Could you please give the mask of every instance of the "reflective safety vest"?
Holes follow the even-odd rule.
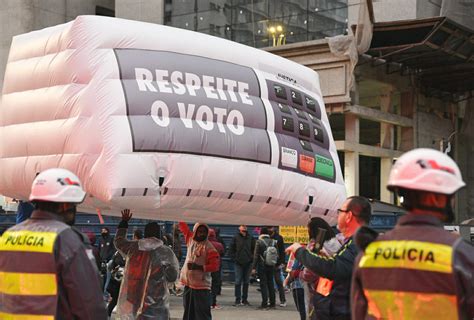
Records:
[[[68,228],[66,224],[56,221],[28,220],[7,230],[0,239],[0,319],[9,320],[55,320],[58,301],[58,284],[54,252],[55,242],[59,233]]]
[[[368,246],[358,265],[362,284],[368,307],[367,316],[379,319],[457,319],[458,315],[455,279],[453,273],[453,245],[456,240],[451,237],[436,236],[433,232],[432,237],[428,234],[397,239],[396,234],[392,237],[381,236],[381,239],[373,242]]]

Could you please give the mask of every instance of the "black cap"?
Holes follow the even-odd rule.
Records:
[[[145,238],[155,237],[159,239],[162,239],[162,234],[161,227],[155,222],[150,222],[145,226],[144,233]]]

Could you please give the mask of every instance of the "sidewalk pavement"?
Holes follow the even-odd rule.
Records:
[[[267,311],[256,310],[256,308],[261,302],[261,296],[257,289],[257,285],[250,285],[249,290],[249,301],[251,306],[232,307],[235,300],[234,293],[234,287],[233,283],[224,283],[222,289],[222,294],[217,297],[217,303],[223,308],[219,310],[212,310],[212,314],[213,320],[294,320],[299,320],[299,314],[296,309],[291,292],[286,293],[287,307],[279,307],[278,291],[276,294],[276,301],[277,307],[273,310],[265,310]],[[182,297],[171,296],[170,310],[172,320],[181,320],[184,312]]]

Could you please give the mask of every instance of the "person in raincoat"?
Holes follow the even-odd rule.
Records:
[[[117,250],[122,254],[126,261],[123,278],[118,301],[116,319],[125,320],[140,319],[150,319],[167,320],[170,318],[169,311],[169,299],[168,282],[173,282],[177,279],[179,268],[178,262],[172,250],[163,243],[160,226],[155,222],[148,223],[145,227],[144,239],[136,240],[127,240],[126,235],[128,226],[128,222],[132,216],[131,211],[127,209],[122,211],[122,220],[119,225],[114,241]]]
[[[208,320],[212,319],[211,312],[211,298],[210,294],[212,278],[211,280],[211,273],[219,270],[219,254],[208,238],[209,228],[206,224],[198,223],[194,225],[193,231],[190,231],[188,225],[184,222],[179,222],[179,228],[184,235],[187,247],[187,253],[185,262],[181,271],[181,275],[180,279],[185,288],[183,296],[184,311],[183,320]]]

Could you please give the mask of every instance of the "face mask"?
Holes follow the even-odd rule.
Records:
[[[105,232],[101,233],[102,237],[105,237],[103,238],[107,237],[108,233],[109,232]]]
[[[76,212],[77,212],[76,207],[77,206],[74,206],[68,209],[63,212],[64,220],[64,222],[70,226],[73,226],[75,222]]]
[[[205,240],[206,238],[206,236],[196,236],[195,239],[196,241],[200,242]]]

